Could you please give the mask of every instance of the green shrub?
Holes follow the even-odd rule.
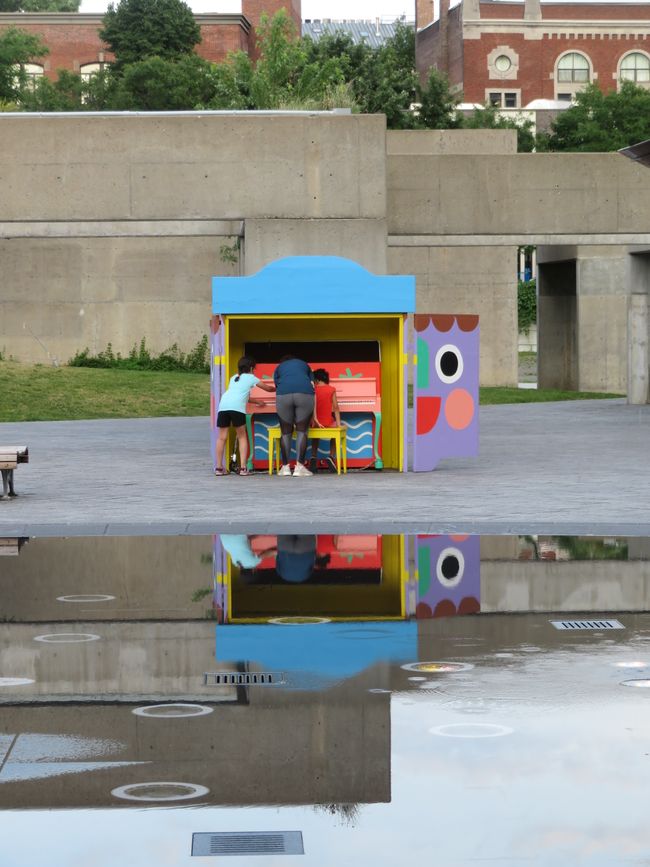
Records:
[[[518,286],[518,329],[520,333],[524,333],[528,332],[531,326],[536,323],[537,317],[537,307],[536,284],[535,278],[528,281],[519,281]]]
[[[67,362],[71,367],[113,368],[131,370],[176,371],[198,373],[209,373],[208,338],[205,334],[192,350],[186,354],[181,351],[176,343],[158,355],[152,354],[146,346],[145,338],[141,339],[139,345],[134,345],[126,357],[114,352],[111,343],[96,355],[91,355],[88,347],[78,352]]]

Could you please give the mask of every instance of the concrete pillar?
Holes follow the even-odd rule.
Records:
[[[615,245],[600,246],[579,246],[576,267],[578,369],[579,377],[577,388],[582,391],[625,393],[627,386],[627,363],[626,359],[628,295],[630,291],[627,251]]]
[[[576,285],[576,259],[565,261],[540,262],[538,269],[538,387],[566,390],[577,390],[579,381],[578,374],[577,308]]]
[[[627,400],[629,404],[645,404],[650,403],[650,297],[646,294],[633,294],[629,296],[628,311],[628,340],[627,377],[628,381],[627,392]]]
[[[462,11],[463,15],[463,20],[477,20],[481,18],[479,0],[463,0],[463,7]]]

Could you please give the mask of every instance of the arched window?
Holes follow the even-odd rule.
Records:
[[[558,83],[579,83],[584,84],[590,82],[590,65],[586,56],[577,52],[570,52],[560,57],[557,66],[557,79]]]
[[[576,94],[587,86],[594,78],[590,59],[584,54],[572,50],[559,56],[556,63],[555,76],[555,99],[571,101]]]
[[[44,68],[42,65],[33,63],[25,63],[14,66],[14,69],[16,74],[15,81],[16,86],[24,82],[25,87],[33,90],[38,79],[44,75]]]
[[[107,68],[109,64],[102,61],[98,61],[80,65],[79,70],[82,80],[87,81],[93,76]]]
[[[636,51],[627,54],[621,59],[619,71],[619,80],[626,80],[631,81],[641,86],[646,86],[650,85],[650,57],[644,53]]]

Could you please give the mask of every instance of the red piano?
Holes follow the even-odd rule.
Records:
[[[342,419],[347,424],[347,448],[348,468],[383,468],[381,453],[381,362],[332,362],[322,363],[309,361],[311,369],[324,368],[330,373],[330,385],[335,387]],[[268,468],[268,428],[279,426],[274,395],[255,387],[251,393],[251,400],[263,402],[263,407],[250,403],[247,407],[247,421],[251,451],[249,465],[257,469]],[[259,363],[254,371],[258,378],[272,380],[276,364]],[[330,449],[326,442],[320,442],[319,457],[326,457]]]

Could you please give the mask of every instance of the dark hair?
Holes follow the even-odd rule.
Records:
[[[323,555],[317,555],[315,559],[315,564],[316,568],[320,568],[322,569],[326,568],[329,563],[331,558],[330,554],[325,554]]]
[[[294,355],[290,353],[283,355],[280,359],[279,363],[283,363],[283,362],[294,359]]]
[[[324,368],[320,368],[313,371],[313,376],[316,381],[326,383],[324,384],[329,384],[330,380],[329,372]]]
[[[244,356],[239,359],[238,364],[238,373],[235,378],[235,381],[239,381],[240,375],[244,373],[250,373],[256,365],[255,358]]]

